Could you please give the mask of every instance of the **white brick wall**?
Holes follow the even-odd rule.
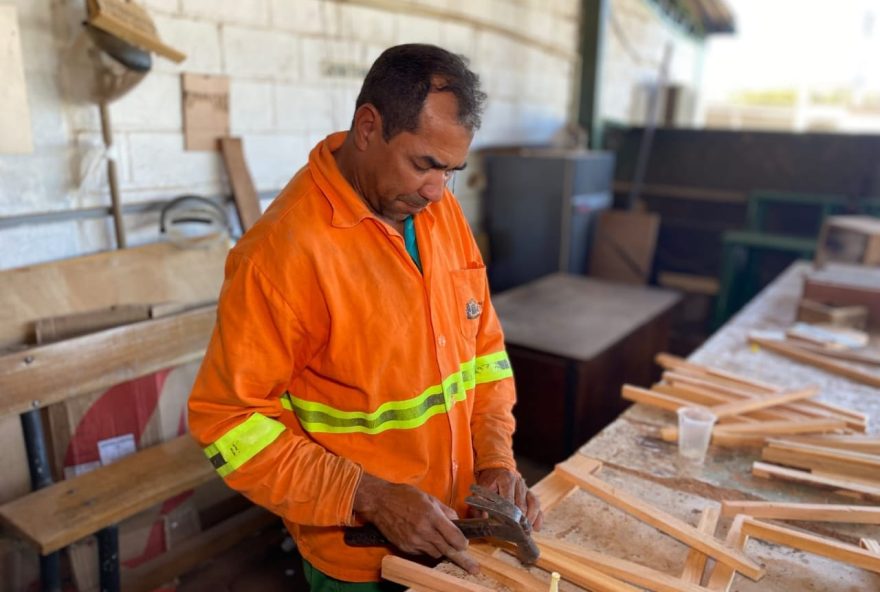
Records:
[[[228,184],[219,154],[183,150],[180,72],[220,74],[230,77],[230,122],[232,134],[242,136],[251,173],[258,190],[271,193],[280,189],[304,162],[312,145],[332,131],[348,128],[363,74],[385,47],[402,42],[436,43],[469,57],[491,97],[484,125],[474,145],[545,141],[566,120],[571,104],[576,58],[579,0],[137,0],[151,12],[162,40],[188,54],[182,65],[154,56],[153,72],[129,94],[110,106],[123,202],[129,203],[164,199],[182,193],[227,194]],[[0,0],[18,7],[35,145],[34,155],[0,155],[0,216],[109,204],[103,160],[88,178],[82,169],[102,151],[97,107],[72,103],[59,84],[58,70],[84,17],[84,0]],[[0,269],[112,247],[112,228],[107,220],[0,229]],[[130,216],[127,225],[136,243],[155,237],[155,215]],[[464,200],[469,217],[476,218],[479,203],[471,195]]]

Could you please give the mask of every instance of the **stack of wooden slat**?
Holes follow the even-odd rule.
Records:
[[[755,476],[790,481],[833,490],[840,494],[876,503],[880,501],[880,439],[849,435],[830,438],[773,439],[769,441],[762,452],[762,462],[754,462],[752,471]]]
[[[768,439],[808,434],[815,439],[827,433],[834,439],[848,434],[865,433],[868,418],[859,412],[812,399],[820,393],[818,388],[809,386],[795,389],[786,389],[780,386],[758,381],[719,369],[693,363],[662,352],[656,360],[665,370],[662,381],[649,390],[625,384],[621,393],[624,399],[671,411],[688,406],[702,406],[711,410],[719,420],[712,433],[712,443],[719,446],[738,447],[760,447],[766,445]],[[668,441],[677,441],[678,433],[676,426],[661,429],[661,437]]]

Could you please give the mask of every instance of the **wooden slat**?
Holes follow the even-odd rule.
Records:
[[[880,388],[880,374],[859,369],[808,351],[803,350],[786,343],[751,335],[749,338],[751,342],[760,346],[772,352],[804,364],[810,365],[830,373],[876,388]]]
[[[774,502],[754,501],[722,501],[722,516],[729,517],[742,514],[757,518],[784,520],[798,520],[805,521],[880,524],[880,507],[872,506]]]
[[[89,0],[89,23],[133,45],[159,54],[168,59],[178,63],[186,60],[186,55],[162,42],[156,33],[156,29],[146,10],[137,4],[115,0]]]
[[[246,162],[241,138],[233,138],[227,137],[220,139],[221,150],[235,201],[242,229],[246,231],[252,227],[261,216],[261,209],[258,195],[255,188]]]
[[[589,493],[601,499],[607,503],[632,515],[640,520],[721,562],[731,565],[744,574],[756,580],[763,576],[763,571],[757,564],[741,553],[731,550],[712,537],[706,535],[677,517],[671,515],[618,488],[612,486],[589,474],[580,474],[567,471],[564,463],[556,467],[564,476]]]
[[[55,403],[74,396],[106,389],[117,384],[169,367],[195,360],[204,354],[215,320],[216,308],[211,306],[157,320],[148,321],[111,329],[81,337],[0,356],[0,415],[23,412]]]
[[[535,535],[534,538],[543,554],[549,550],[566,556],[587,566],[605,573],[610,576],[655,592],[699,592],[703,589],[693,584],[643,565],[547,537]]]
[[[845,428],[847,424],[843,419],[823,418],[817,419],[789,420],[766,421],[734,424],[726,424],[713,428],[717,431],[726,434],[761,434],[766,435],[816,433],[831,431]]]
[[[743,532],[753,538],[765,541],[788,546],[805,551],[848,563],[876,573],[880,573],[880,557],[866,550],[834,540],[763,522],[748,517],[743,520]]]
[[[547,592],[548,584],[533,576],[527,569],[510,564],[492,555],[491,547],[477,544],[471,544],[468,550],[471,556],[480,564],[481,572],[496,580],[516,592]]]
[[[717,418],[721,418],[743,414],[779,406],[813,397],[818,394],[819,389],[815,387],[809,387],[802,389],[770,395],[759,398],[747,399],[736,401],[713,407],[710,409]]]
[[[150,319],[151,306],[147,304],[125,304],[87,312],[56,316],[40,319],[35,322],[35,340],[37,344],[47,344],[123,325],[144,321]]]
[[[688,401],[653,391],[629,385],[623,385],[622,390],[621,397],[627,400],[662,409],[669,411],[675,411],[681,407],[685,407],[691,405]]]
[[[876,503],[880,503],[880,488],[840,478],[832,478],[813,475],[808,472],[755,461],[752,471],[752,475],[763,478],[773,478],[835,491],[839,494],[857,498]]]
[[[695,584],[700,584],[708,558],[705,554],[695,549],[691,549],[688,554],[682,571],[681,580]],[[720,516],[721,509],[717,506],[712,506],[704,509],[698,522],[697,529],[701,532],[708,535],[713,536]]]
[[[780,386],[744,377],[718,368],[698,364],[670,354],[660,353],[655,358],[658,364],[668,370],[683,371],[701,375],[708,380],[724,383],[732,383],[742,388],[748,388],[758,392],[771,393],[783,390]]]
[[[880,366],[880,355],[873,351],[841,349],[843,350],[837,350],[795,341],[787,340],[786,343],[803,350],[823,356],[846,361],[860,363],[875,366]]]
[[[564,554],[546,546],[541,548],[541,555],[537,561],[537,566],[548,571],[560,573],[563,578],[593,592],[639,592],[636,588],[595,568],[573,559],[568,554]]]
[[[392,555],[388,555],[382,559],[381,574],[383,578],[405,586],[410,586],[418,590],[428,592],[493,592],[489,588],[441,572],[402,558]]]
[[[732,584],[736,574],[735,570],[729,566],[721,563],[716,563],[707,583],[707,588],[714,592],[728,592]],[[748,540],[748,535],[743,530],[743,523],[746,516],[737,516],[732,523],[725,540],[726,544],[732,548],[743,551]]]
[[[165,443],[146,449],[84,475],[54,484],[0,506],[0,519],[34,545],[44,555],[53,552],[118,521],[144,510],[155,504],[198,486],[216,477],[216,473],[202,451],[188,434]]]
[[[261,507],[254,506],[187,540],[155,559],[142,564],[135,568],[123,570],[122,577],[122,589],[128,592],[149,592],[198,566],[205,561],[213,558],[247,538],[254,536],[257,532],[272,524],[280,524],[279,518]],[[273,539],[272,535],[260,537],[259,543],[269,544]],[[283,532],[279,527],[275,538],[280,539]]]
[[[781,442],[804,444],[826,448],[842,449],[857,452],[861,452],[875,454],[880,454],[880,438],[857,435],[833,435],[828,434],[824,435],[807,436],[791,435],[778,439]]]

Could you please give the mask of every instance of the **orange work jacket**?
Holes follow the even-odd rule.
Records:
[[[309,161],[229,254],[219,301],[217,323],[189,401],[189,429],[227,484],[283,518],[304,557],[323,573],[347,581],[378,581],[384,548],[351,548],[344,545],[342,526],[355,523],[351,507],[363,470],[389,481],[414,485],[464,515],[464,501],[476,470],[501,467],[516,470],[512,454],[514,386],[501,328],[490,300],[484,265],[466,220],[451,192],[414,217],[423,273],[414,264],[399,233],[375,217],[339,172],[332,154],[344,141],[345,132],[329,136],[312,150]]]

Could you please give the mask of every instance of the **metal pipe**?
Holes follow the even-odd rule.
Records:
[[[118,525],[111,525],[99,531],[97,534],[99,557],[100,577],[100,588],[101,592],[119,592],[121,586],[119,554],[118,535]]]
[[[24,436],[32,490],[36,491],[53,484],[41,417],[39,408],[24,413],[20,417]],[[45,556],[40,556],[40,584],[42,592],[61,592],[60,559],[58,551]]]

